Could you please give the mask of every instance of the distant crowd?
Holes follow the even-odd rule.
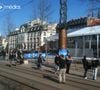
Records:
[[[7,60],[9,60],[10,64],[10,67],[12,65],[16,66],[17,63],[22,64],[24,62],[23,51],[19,49],[20,50],[10,49],[7,54],[5,50],[3,50],[1,51],[1,55],[3,58],[3,60],[7,59],[5,58],[8,57]]]
[[[18,50],[12,49],[9,51],[9,60],[11,65],[16,65],[16,63],[18,63],[22,64],[24,61],[23,53],[22,50]]]

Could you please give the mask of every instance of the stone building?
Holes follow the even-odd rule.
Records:
[[[42,26],[40,23],[41,23],[39,19],[35,20],[34,20],[26,23],[20,26],[20,28],[14,31],[9,33],[8,37],[9,45],[9,49],[17,49],[15,48],[29,51],[33,50],[37,50],[41,49],[45,50],[45,44],[46,38],[52,35],[55,35],[56,33],[56,28],[55,30],[56,24],[47,24],[45,21]]]

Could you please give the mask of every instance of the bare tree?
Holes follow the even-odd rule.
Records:
[[[15,25],[10,15],[8,14],[5,18],[4,25],[3,25],[5,30],[5,34],[8,35],[10,32],[15,30]]]
[[[89,6],[88,12],[89,16],[96,17],[100,17],[99,15],[100,13],[100,0],[88,0]]]
[[[10,15],[9,14],[5,17],[2,27],[3,26],[2,28],[4,31],[5,38],[6,36],[8,39],[7,35],[11,34],[9,33],[15,30],[15,25]],[[9,40],[8,43],[5,49],[7,53],[8,52],[9,54],[9,47],[8,49],[9,45]]]
[[[33,4],[34,7],[32,9],[32,16],[30,18],[31,20],[35,20],[38,16],[37,15],[37,10],[35,6]]]
[[[52,12],[52,5],[51,0],[37,0],[38,3],[33,3],[32,6],[33,4],[32,12],[32,16],[30,18],[34,20],[34,19],[39,18],[41,20],[41,24],[43,24],[43,21],[47,21],[51,20]]]
[[[30,16],[30,20],[34,20],[38,17],[37,12],[37,4],[33,2],[31,3],[32,7],[31,9],[30,7],[32,14]]]
[[[52,7],[51,2],[51,0],[39,0],[38,10],[38,14],[41,21],[41,26],[43,23],[43,21],[49,21],[51,19],[49,19],[52,14],[51,5]]]
[[[96,17],[100,18],[100,0],[79,0],[83,3],[87,3],[88,5],[88,10],[87,13],[88,11],[88,16]]]
[[[39,49],[37,50],[40,50],[41,44],[41,34],[43,29],[44,21],[49,22],[49,20],[52,18],[50,18],[52,14],[52,9],[51,11],[52,7],[51,9],[52,4],[51,6],[51,0],[37,0],[39,1],[37,9],[38,9],[38,18],[39,16],[41,28],[39,34],[40,32],[39,43]]]

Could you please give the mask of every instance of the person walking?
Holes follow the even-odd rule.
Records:
[[[13,50],[11,49],[9,53],[9,59],[10,65],[9,66],[13,65],[12,64],[13,58]]]
[[[66,59],[66,73],[69,74],[70,67],[73,59],[72,58],[69,54],[68,57]]]
[[[55,75],[59,70],[59,56],[58,53],[55,57],[54,61],[55,63]]]
[[[59,60],[59,75],[58,80],[59,78],[59,83],[65,83],[66,79],[66,61],[64,57],[64,55],[60,55]]]
[[[88,69],[91,69],[91,63],[90,65],[86,58],[86,56],[84,56],[82,60],[84,71],[85,69],[84,73],[83,77],[84,75],[84,79],[87,79],[87,75]]]
[[[3,48],[2,53],[3,58],[5,61],[6,53],[4,49]]]
[[[16,50],[14,48],[12,55],[13,53],[13,58],[12,65],[16,66],[17,59],[16,58]]]
[[[17,55],[16,55],[17,57],[17,61],[21,64],[25,63],[24,62],[23,56],[23,52],[21,50],[17,50]]]
[[[42,65],[43,58],[41,54],[40,53],[37,61],[37,65],[38,69],[41,69]]]
[[[99,60],[92,60],[92,64],[93,76],[93,80],[96,80],[97,78],[97,74],[98,68],[97,68],[99,64]]]

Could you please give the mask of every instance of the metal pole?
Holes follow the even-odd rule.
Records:
[[[83,36],[83,57],[85,54],[85,36]]]
[[[75,57],[77,57],[77,53],[78,43],[76,39],[75,40]]]
[[[47,37],[46,40],[46,60],[47,58],[47,48],[48,50],[47,41]]]
[[[91,38],[92,39],[90,35],[89,38],[90,36],[89,43],[89,49],[91,49],[91,40],[92,42]]]
[[[97,59],[99,56],[99,35],[97,35]]]

